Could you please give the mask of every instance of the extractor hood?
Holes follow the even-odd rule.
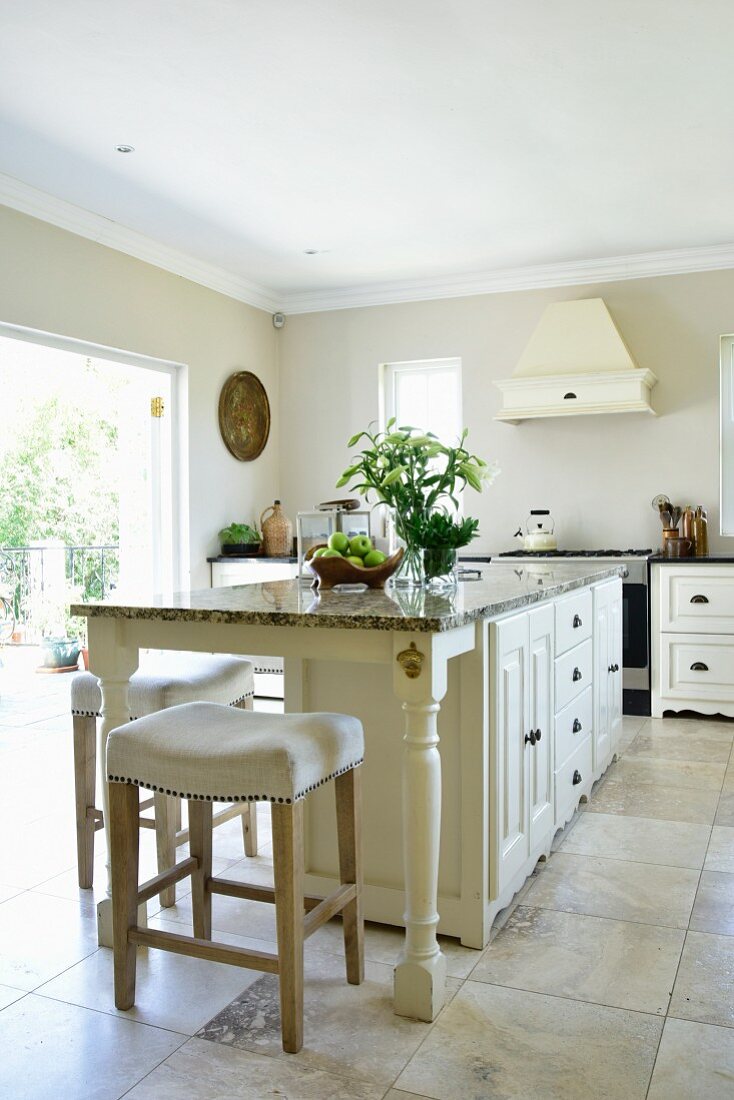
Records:
[[[658,380],[651,371],[636,365],[602,298],[554,303],[547,307],[518,363],[512,378],[496,382],[503,395],[503,407],[494,419],[515,423],[533,418],[621,412],[654,412],[649,393]]]

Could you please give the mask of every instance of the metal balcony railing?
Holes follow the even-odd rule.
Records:
[[[17,547],[0,546],[0,587],[9,592],[18,626],[24,641],[35,642],[58,620],[62,624],[66,617],[66,607],[70,601],[103,600],[116,586],[119,574],[119,545],[89,545],[63,546],[56,544],[35,546]]]

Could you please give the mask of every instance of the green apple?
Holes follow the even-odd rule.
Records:
[[[326,553],[327,549],[326,547],[321,547],[316,549],[312,555],[312,559],[317,558],[322,556]]]
[[[363,558],[373,549],[371,539],[365,535],[356,535],[349,540],[349,555],[356,556]]]
[[[362,558],[358,556],[354,555],[346,556],[345,560],[360,568],[364,568],[364,562]]]
[[[346,534],[337,530],[329,536],[328,543],[328,548],[342,555],[346,555],[349,551],[349,540]]]
[[[363,561],[364,566],[368,568],[372,568],[380,565],[386,561],[386,555],[381,551],[373,548],[365,557]]]
[[[331,548],[326,548],[321,556],[323,559],[330,558],[342,557],[338,550]]]

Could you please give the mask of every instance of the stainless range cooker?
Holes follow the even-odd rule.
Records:
[[[649,549],[622,549],[533,551],[519,550],[499,554],[500,559],[579,561],[592,558],[601,562],[620,563],[626,567],[627,574],[623,579],[623,713],[633,715],[650,715],[650,674],[649,661],[650,645],[649,622],[649,560],[655,551]]]

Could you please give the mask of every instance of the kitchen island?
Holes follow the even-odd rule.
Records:
[[[365,726],[364,805],[365,916],[373,920],[406,926],[405,944],[395,971],[395,1011],[431,1021],[444,1000],[445,962],[435,935],[440,930],[480,949],[488,940],[492,920],[550,848],[551,839],[612,758],[621,712],[620,568],[598,568],[591,562],[542,567],[492,562],[478,581],[462,583],[449,595],[409,590],[316,592],[298,579],[176,594],[171,597],[73,606],[72,613],[89,617],[90,668],[100,678],[103,702],[98,759],[105,780],[104,748],[108,732],[129,720],[128,687],[141,648],[274,655],[285,658],[285,710],[339,710],[359,716]],[[336,871],[331,802],[321,789],[307,803],[306,860],[308,892],[328,891]],[[99,906],[100,943],[111,943],[110,901]],[[108,785],[103,781],[105,817]]]

